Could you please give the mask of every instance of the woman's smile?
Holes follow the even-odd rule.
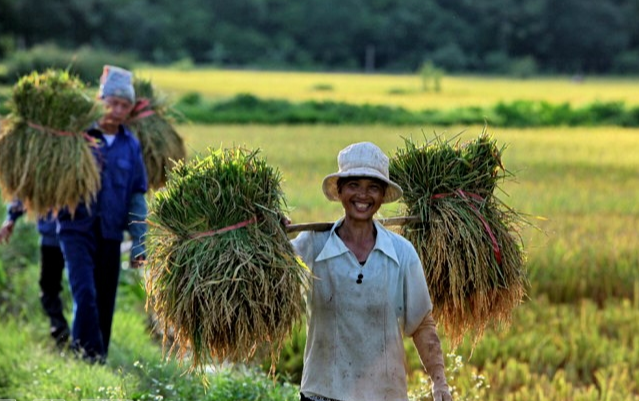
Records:
[[[367,220],[372,219],[383,203],[385,192],[385,187],[379,180],[375,179],[356,177],[345,182],[339,189],[339,195],[347,217],[354,218],[358,220]]]

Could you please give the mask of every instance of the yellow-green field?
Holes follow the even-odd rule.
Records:
[[[508,145],[503,156],[505,167],[515,173],[517,181],[504,183],[501,198],[515,209],[530,215],[531,222],[541,228],[524,230],[523,237],[528,254],[529,276],[531,280],[530,298],[515,311],[512,327],[488,332],[473,351],[469,343],[457,350],[464,364],[453,376],[459,393],[485,400],[630,400],[638,398],[639,366],[639,338],[633,334],[639,327],[639,256],[636,239],[639,222],[639,130],[614,128],[584,129],[548,129],[528,130],[512,129],[489,129],[500,144]],[[403,136],[419,141],[433,138],[435,132],[451,137],[465,129],[462,139],[478,135],[483,127],[430,128],[291,126],[193,126],[179,127],[192,152],[202,152],[207,147],[242,145],[262,149],[263,156],[283,173],[285,190],[294,222],[327,221],[339,217],[341,209],[338,204],[327,202],[322,195],[320,183],[325,175],[336,170],[336,154],[348,143],[368,140],[376,142],[390,155],[403,143]],[[397,203],[383,209],[385,217],[399,214]],[[419,362],[412,353],[411,368],[418,370]],[[614,386],[607,394],[601,391],[602,386]],[[484,384],[478,383],[480,373]]]
[[[633,149],[639,149],[639,130],[615,128],[583,129],[554,128],[530,130],[512,129],[492,129],[487,130],[502,144],[507,146],[504,155],[505,167],[516,174],[518,182],[510,182],[503,187],[510,196],[503,195],[507,202],[528,213],[548,217],[569,213],[577,215],[601,213],[608,214],[622,213],[639,214],[639,180],[639,159]],[[336,168],[336,156],[340,149],[351,143],[359,141],[373,141],[391,155],[403,142],[404,137],[420,142],[434,138],[435,133],[450,138],[463,131],[460,139],[477,136],[483,127],[422,128],[371,126],[334,127],[330,126],[224,126],[186,125],[179,128],[191,152],[202,152],[208,147],[240,145],[262,149],[263,155],[284,173],[286,193],[294,210],[293,214],[303,218],[333,218],[340,209],[326,204],[321,197],[320,180]]]
[[[489,130],[500,144],[507,145],[503,157],[506,168],[515,174],[516,180],[503,183],[501,198],[517,210],[530,216],[528,220],[542,230],[529,228],[522,233],[529,252],[534,277],[547,278],[543,282],[533,281],[533,288],[553,292],[555,299],[562,300],[587,295],[599,300],[609,294],[632,294],[632,282],[615,283],[634,276],[633,269],[639,265],[639,254],[636,250],[636,235],[639,224],[639,158],[635,155],[639,145],[639,130],[614,128],[567,129],[548,128],[531,130],[511,129]],[[435,133],[452,137],[463,130],[462,139],[480,134],[482,127],[434,128],[359,127],[300,126],[207,126],[195,125],[180,127],[191,152],[204,151],[207,146],[214,147],[240,145],[261,149],[268,161],[282,171],[285,180],[284,187],[294,222],[333,220],[340,216],[341,210],[338,204],[324,201],[320,185],[323,177],[336,169],[336,156],[340,149],[353,142],[368,140],[375,142],[391,155],[407,136],[421,142],[433,138]],[[396,203],[381,210],[386,217],[401,213]],[[591,284],[579,284],[586,277],[591,277]]]
[[[467,76],[445,76],[442,81],[442,90],[438,93],[421,91],[421,79],[416,75],[349,74],[211,70],[176,71],[154,68],[142,68],[135,71],[138,75],[151,79],[154,84],[176,97],[188,92],[198,92],[208,98],[226,98],[241,93],[251,93],[259,97],[287,99],[291,101],[320,100],[329,100],[360,104],[377,104],[400,106],[413,110],[430,109],[448,109],[466,106],[490,106],[500,101],[508,102],[519,100],[547,101],[553,103],[569,103],[576,106],[598,102],[622,101],[629,105],[639,105],[639,79],[587,78],[582,83],[575,83],[568,76],[529,80]],[[331,88],[331,90],[320,90],[322,86]]]
[[[528,257],[529,296],[514,312],[512,326],[489,329],[474,348],[467,340],[447,362],[449,379],[456,389],[456,400],[561,401],[639,400],[639,255],[637,238],[639,226],[639,129],[605,128],[504,129],[488,127],[488,131],[506,148],[502,158],[506,168],[515,174],[516,180],[504,183],[500,199],[525,215],[539,228],[528,227],[521,232]],[[403,106],[410,109],[445,108],[494,105],[497,101],[544,100],[553,103],[568,102],[576,106],[599,101],[623,101],[628,105],[639,106],[639,80],[588,78],[582,83],[572,83],[569,77],[528,80],[474,77],[444,77],[442,93],[420,92],[420,80],[415,76],[293,73],[206,70],[176,71],[148,67],[135,71],[175,98],[187,92],[199,92],[208,99],[225,98],[240,93],[298,101],[313,99]],[[332,221],[341,215],[341,205],[324,200],[320,185],[324,175],[336,171],[336,154],[349,143],[372,140],[391,156],[407,136],[421,142],[441,133],[449,138],[463,131],[460,138],[476,137],[483,127],[291,126],[184,125],[178,126],[191,155],[211,147],[241,145],[260,150],[270,164],[282,170],[283,184],[293,222]],[[120,302],[114,326],[114,365],[125,365],[143,345],[130,346],[128,322],[121,317],[132,309]],[[420,380],[418,356],[407,343],[412,386]],[[398,203],[385,206],[380,213],[386,218],[401,213]],[[285,363],[302,356],[300,349],[284,350]],[[25,374],[23,387],[37,387],[32,376]],[[155,381],[159,369],[148,374]],[[130,391],[118,398],[132,398]],[[317,90],[318,84],[333,90]],[[154,342],[145,345],[156,351]],[[411,400],[427,400],[416,395]],[[405,93],[391,96],[391,91]],[[138,342],[145,335],[134,336]]]

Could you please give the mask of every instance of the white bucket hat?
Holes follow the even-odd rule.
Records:
[[[383,203],[393,202],[401,197],[403,192],[400,186],[389,179],[389,159],[378,146],[369,142],[354,143],[340,151],[337,158],[339,170],[337,173],[330,174],[325,177],[322,185],[325,196],[331,201],[339,201],[337,183],[338,179],[344,177],[368,177],[378,179],[388,184],[383,201]]]

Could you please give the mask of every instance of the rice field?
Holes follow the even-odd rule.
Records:
[[[530,281],[529,298],[515,309],[511,326],[489,328],[475,348],[465,341],[447,361],[449,381],[455,386],[458,400],[564,401],[569,400],[639,400],[639,254],[636,240],[639,223],[639,129],[605,128],[487,129],[500,143],[508,146],[503,155],[504,166],[515,174],[517,180],[503,183],[501,197],[508,205],[527,215],[533,225],[522,232]],[[569,76],[525,81],[479,77],[444,77],[442,93],[421,92],[418,76],[288,73],[201,70],[181,71],[147,68],[136,71],[174,97],[196,90],[209,99],[223,98],[244,92],[263,97],[301,101],[310,99],[395,105],[413,109],[492,105],[499,101],[535,100],[578,105],[601,101],[623,101],[630,105],[639,105],[639,80],[587,78],[582,84],[572,83]],[[341,216],[341,205],[326,201],[321,190],[322,177],[336,170],[336,154],[349,143],[372,140],[390,155],[403,144],[403,137],[411,137],[417,141],[431,139],[437,134],[464,139],[475,138],[483,129],[479,126],[438,127],[332,126],[278,126],[186,125],[177,127],[191,156],[210,147],[229,147],[240,145],[260,150],[268,163],[279,168],[284,178],[283,186],[293,223],[331,221]],[[125,355],[134,354],[127,347],[127,329],[115,320],[114,346],[128,349]],[[409,354],[408,365],[415,373],[411,378],[413,389],[420,384],[419,362],[414,352]],[[399,214],[397,203],[383,207],[379,217],[390,217]]]
[[[639,315],[639,256],[636,239],[639,223],[639,159],[636,155],[639,145],[639,130],[615,128],[583,129],[554,128],[529,130],[488,128],[499,144],[508,145],[502,157],[506,168],[515,173],[516,180],[503,183],[501,199],[520,212],[525,213],[533,225],[522,233],[528,258],[528,270],[531,283],[527,300],[514,311],[511,327],[492,327],[474,348],[466,341],[448,363],[460,399],[509,400],[628,400],[639,399],[639,362],[635,332]],[[281,170],[284,178],[283,186],[293,222],[332,221],[341,215],[341,205],[325,201],[321,189],[322,177],[336,170],[336,155],[346,144],[367,140],[373,141],[390,155],[403,145],[403,137],[411,137],[417,141],[432,139],[436,133],[450,138],[461,132],[460,139],[475,138],[483,127],[429,128],[289,126],[190,126],[179,127],[190,153],[200,152],[208,146],[223,147],[238,145],[261,149],[268,162]],[[390,204],[381,211],[384,218],[398,215],[398,204]],[[414,354],[409,365],[419,373],[419,363]],[[455,371],[455,363],[465,365]],[[418,373],[412,379],[419,381]]]
[[[556,216],[592,214],[639,216],[639,173],[639,159],[633,149],[639,149],[639,130],[616,128],[554,128],[529,130],[515,129],[491,129],[487,130],[502,144],[507,146],[503,158],[506,168],[515,174],[517,182],[505,182],[503,199],[519,210],[550,220]],[[365,127],[301,126],[220,126],[186,125],[178,129],[185,139],[188,153],[200,152],[210,146],[215,147],[238,145],[261,149],[268,161],[282,170],[284,177],[284,187],[290,206],[294,208],[291,214],[296,220],[336,218],[340,211],[340,206],[323,202],[320,184],[323,177],[335,169],[337,153],[348,144],[364,140],[373,141],[390,155],[403,144],[403,138],[409,137],[422,142],[440,135],[451,138],[459,134],[461,140],[476,137],[483,127],[421,128],[370,126]],[[390,214],[395,210],[391,204],[383,213]]]
[[[578,295],[589,295],[600,300],[607,294],[632,296],[639,256],[636,250],[636,229],[639,224],[639,159],[636,155],[639,144],[639,129],[610,128],[554,128],[529,130],[511,129],[488,130],[499,143],[507,146],[503,156],[505,167],[514,173],[516,180],[503,183],[501,199],[520,212],[529,215],[529,221],[538,228],[529,228],[522,233],[532,271],[533,289],[548,293],[551,299],[568,300]],[[201,151],[208,146],[223,147],[238,145],[261,149],[268,162],[280,169],[284,179],[283,186],[293,222],[332,221],[341,216],[341,205],[325,201],[321,191],[321,179],[336,169],[336,156],[340,149],[353,142],[372,140],[390,155],[402,145],[404,136],[418,141],[432,139],[435,134],[452,137],[463,131],[459,139],[476,137],[483,127],[432,128],[361,127],[291,126],[204,126],[192,125],[179,128],[190,153]],[[398,204],[389,204],[381,210],[381,217],[392,217],[399,213]],[[583,277],[592,277],[590,284],[583,284]],[[596,288],[605,285],[610,288]]]
[[[498,102],[511,102],[517,100],[546,101],[554,104],[569,103],[574,106],[581,106],[598,101],[603,102],[622,101],[629,105],[639,105],[639,81],[631,78],[604,78],[586,77],[583,82],[573,82],[569,76],[541,78],[526,80],[478,76],[445,76],[442,80],[442,90],[438,92],[423,92],[421,80],[417,74],[397,75],[245,71],[202,69],[179,71],[156,68],[140,68],[135,71],[139,76],[151,79],[157,85],[175,98],[189,92],[198,92],[209,99],[228,98],[240,93],[250,93],[258,97],[286,99],[293,102],[309,100],[345,102],[349,103],[400,106],[411,110],[434,109],[450,109],[468,106],[491,106]]]

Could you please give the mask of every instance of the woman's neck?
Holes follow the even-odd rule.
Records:
[[[337,228],[336,233],[341,238],[344,243],[355,255],[360,262],[365,261],[375,245],[377,232],[374,223],[372,221],[365,221],[361,222],[345,219],[341,226]]]
[[[358,221],[347,219],[345,219],[338,229],[338,234],[341,238],[356,242],[362,242],[370,240],[375,240],[376,230],[372,220],[366,221]]]

